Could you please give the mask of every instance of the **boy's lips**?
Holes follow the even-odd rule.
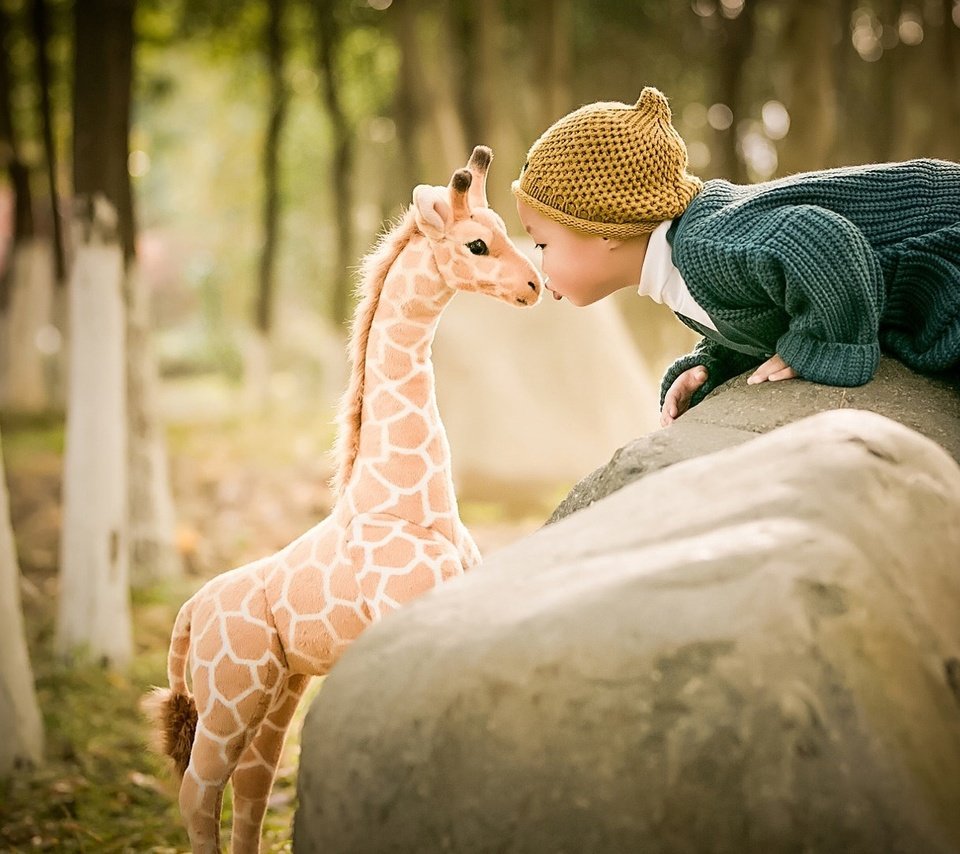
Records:
[[[551,292],[555,300],[560,300],[563,298],[561,294],[556,291],[548,284],[546,284],[546,288]]]

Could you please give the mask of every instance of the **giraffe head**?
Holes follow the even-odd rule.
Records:
[[[537,304],[542,290],[541,277],[532,263],[509,239],[504,222],[487,204],[485,184],[492,153],[486,146],[476,146],[466,168],[455,171],[447,187],[417,186],[413,194],[413,208],[417,228],[431,244],[441,277],[448,287],[455,290],[485,293],[515,305],[527,306]]]

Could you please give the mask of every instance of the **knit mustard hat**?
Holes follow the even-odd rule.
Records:
[[[659,223],[679,215],[703,186],[700,179],[686,172],[688,162],[685,144],[671,123],[671,113],[666,97],[654,87],[645,87],[635,105],[605,101],[588,105],[566,115],[545,131],[530,149],[519,179],[511,184],[515,196],[540,213],[561,224],[598,236],[622,239],[652,232]]]

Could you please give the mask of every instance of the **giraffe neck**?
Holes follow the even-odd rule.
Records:
[[[431,358],[432,343],[440,315],[454,292],[442,284],[432,253],[424,237],[416,235],[402,251],[385,277],[380,299],[372,321],[367,343],[359,447],[347,493],[354,513],[388,513],[454,538],[459,517],[452,481],[449,447],[436,402],[435,379]]]

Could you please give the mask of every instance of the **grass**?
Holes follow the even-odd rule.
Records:
[[[41,589],[24,604],[30,651],[45,731],[45,763],[40,768],[22,770],[5,784],[0,811],[0,848],[13,851],[116,852],[171,852],[189,849],[177,815],[172,787],[165,784],[161,759],[146,750],[148,731],[136,705],[147,687],[164,679],[163,649],[156,642],[160,623],[174,605],[134,605],[134,618],[137,629],[137,655],[126,673],[106,669],[87,661],[63,662],[53,650],[54,598],[47,595],[54,580],[32,572],[26,578]]]

